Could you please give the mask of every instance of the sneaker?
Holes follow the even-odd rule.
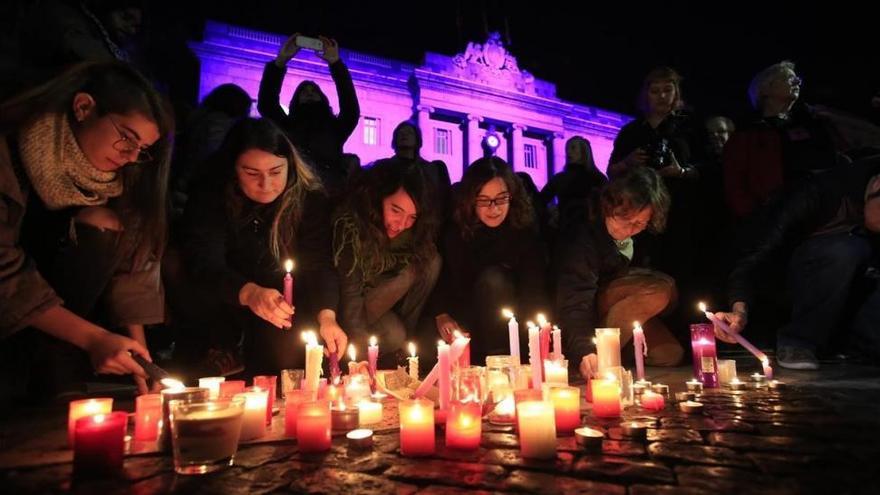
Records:
[[[216,373],[210,376],[220,376],[227,377],[244,371],[244,366],[236,354],[229,350],[213,349],[209,349],[206,356],[202,362],[202,366]]]
[[[776,359],[780,366],[784,368],[798,370],[815,370],[819,369],[819,362],[814,352],[808,349],[790,346],[780,346],[777,351]]]

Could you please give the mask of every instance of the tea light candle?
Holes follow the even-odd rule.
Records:
[[[663,410],[665,407],[665,401],[663,396],[652,391],[646,391],[641,395],[640,402],[641,407],[652,412],[657,412]]]
[[[575,430],[575,438],[578,445],[584,449],[593,451],[597,450],[601,450],[603,440],[605,436],[603,432],[589,427],[582,427]]]
[[[677,402],[694,401],[696,400],[696,394],[693,392],[677,392],[675,395],[675,399]]]
[[[450,406],[450,410],[446,422],[446,443],[447,447],[464,450],[475,450],[479,448],[481,436],[481,406],[479,402],[469,402],[453,401]]]
[[[367,399],[359,402],[357,404],[359,412],[359,422],[360,426],[376,424],[381,422],[383,418],[383,406],[381,401],[375,401]]]
[[[703,385],[699,380],[693,379],[686,382],[687,390],[696,393],[701,393],[703,390]]]
[[[300,405],[297,417],[297,440],[300,451],[304,453],[315,453],[327,451],[331,448],[331,420],[330,403],[324,400],[305,402]]]
[[[632,421],[621,423],[620,426],[622,435],[637,440],[645,441],[647,434],[647,425],[639,422]]]
[[[127,413],[118,411],[113,413],[91,415],[78,418],[74,424],[74,447],[73,468],[75,475],[90,474],[102,474],[111,473],[122,468],[124,455],[125,435],[127,420]]]
[[[746,384],[738,379],[739,378],[734,377],[733,379],[727,382],[726,386],[731,390],[740,391],[738,390],[743,390],[745,388]]]
[[[224,398],[231,398],[238,394],[243,392],[245,388],[245,380],[232,380],[230,381],[226,381],[219,383],[218,389],[219,391],[219,397]]]
[[[265,418],[268,399],[268,391],[256,388],[252,388],[234,396],[242,398],[245,402],[240,439],[243,441],[259,438],[266,434],[266,423]]]
[[[74,400],[69,403],[68,424],[68,446],[72,449],[74,445],[75,421],[83,417],[99,414],[109,414],[112,410],[113,398],[95,398],[93,399]]]
[[[782,390],[787,388],[787,384],[783,382],[776,380],[770,380],[767,384],[769,388],[769,389],[778,390]]]
[[[553,407],[551,403],[546,401],[525,401],[517,405],[518,428],[521,454],[523,458],[538,459],[550,459],[556,457],[556,426]]]
[[[258,387],[263,390],[267,391],[266,421],[267,426],[271,424],[275,399],[277,391],[277,375],[264,375],[262,376],[255,376],[253,379],[253,383],[254,387]]]
[[[157,440],[162,417],[162,399],[160,394],[147,394],[136,397],[134,440],[139,441],[153,441]]]
[[[699,402],[693,401],[679,402],[679,406],[682,411],[688,414],[700,413],[703,409],[703,404]]]
[[[659,383],[651,385],[651,390],[655,393],[659,394],[665,398],[669,398],[669,386],[664,384]]]
[[[569,382],[568,377],[568,364],[567,360],[560,361],[546,360],[544,362],[544,383],[568,385]]]
[[[349,448],[360,449],[368,449],[373,447],[373,431],[368,429],[357,429],[351,431],[346,434]]]
[[[621,363],[620,340],[620,328],[597,328],[595,332],[598,367],[598,373],[603,376],[608,368],[620,367]]]
[[[205,388],[209,390],[209,399],[217,399],[219,396],[220,388],[220,384],[225,381],[225,377],[204,377],[198,379],[198,386],[201,388]]]
[[[302,403],[310,400],[308,393],[309,392],[299,389],[288,391],[287,396],[285,399],[285,436],[287,437],[296,438],[297,419],[299,407]]]
[[[401,400],[399,404],[400,418],[400,450],[402,455],[411,456],[432,455],[435,451],[434,403],[426,399]]]
[[[595,379],[591,380],[591,386],[593,402],[593,411],[594,415],[601,418],[616,417],[620,416],[622,408],[620,395],[621,390],[617,380],[612,377],[607,377],[604,379]]]
[[[338,406],[334,407],[331,406],[331,419],[332,429],[336,431],[350,431],[358,428],[359,422],[359,408],[356,406],[346,407],[345,403],[341,402]]]
[[[581,419],[580,412],[580,389],[576,387],[562,386],[551,386],[549,390],[549,399],[553,405],[556,428],[557,433],[561,435],[570,435],[576,428],[580,426]]]

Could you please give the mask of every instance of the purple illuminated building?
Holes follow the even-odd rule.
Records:
[[[597,165],[604,171],[617,131],[632,118],[624,115],[566,101],[557,97],[555,84],[538,79],[518,67],[516,59],[505,48],[496,34],[483,43],[469,43],[464,52],[453,56],[427,52],[421,66],[342,49],[339,54],[352,73],[361,108],[360,122],[345,146],[345,152],[358,154],[364,164],[392,155],[391,136],[395,126],[403,120],[416,120],[423,134],[422,156],[429,160],[444,160],[454,183],[460,179],[464,167],[482,155],[481,141],[491,125],[501,138],[496,155],[512,163],[515,170],[529,173],[540,189],[564,164],[566,140],[578,134],[591,141]],[[203,96],[222,83],[236,83],[256,98],[264,64],[275,56],[286,36],[253,30],[216,22],[207,22],[203,41],[189,44],[201,61],[199,95]],[[325,62],[309,51],[303,49],[289,64],[280,99],[283,104],[289,101],[296,86],[305,78],[317,82],[338,112],[336,93]]]

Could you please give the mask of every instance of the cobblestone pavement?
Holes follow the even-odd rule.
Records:
[[[38,467],[0,469],[0,490],[4,493],[87,493],[91,494],[218,493],[434,494],[507,492],[629,494],[807,493],[828,494],[880,492],[880,369],[838,364],[825,366],[820,372],[781,372],[778,377],[790,385],[785,390],[709,391],[700,397],[706,408],[701,415],[683,414],[671,399],[664,411],[651,415],[636,407],[628,408],[623,418],[655,418],[657,427],[649,430],[646,442],[630,441],[622,436],[618,425],[622,420],[599,420],[586,413],[584,422],[608,432],[600,453],[585,453],[571,437],[559,437],[556,460],[530,461],[519,456],[517,437],[511,428],[485,424],[480,450],[465,453],[444,448],[442,431],[437,433],[438,453],[428,458],[400,457],[397,433],[376,434],[374,449],[364,452],[349,451],[343,438],[334,438],[332,451],[323,455],[300,454],[294,440],[242,446],[232,469],[198,478],[174,475],[170,456],[149,455],[126,458],[124,473],[117,479],[73,482],[71,464],[48,458]],[[38,429],[39,417],[4,420],[0,451],[15,449],[16,438]],[[648,370],[650,378],[671,385],[673,392],[683,390],[690,368]]]

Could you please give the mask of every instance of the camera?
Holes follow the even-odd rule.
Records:
[[[647,162],[647,166],[658,170],[663,168],[669,164],[671,151],[667,138],[657,138],[644,147],[644,149],[648,156]]]

